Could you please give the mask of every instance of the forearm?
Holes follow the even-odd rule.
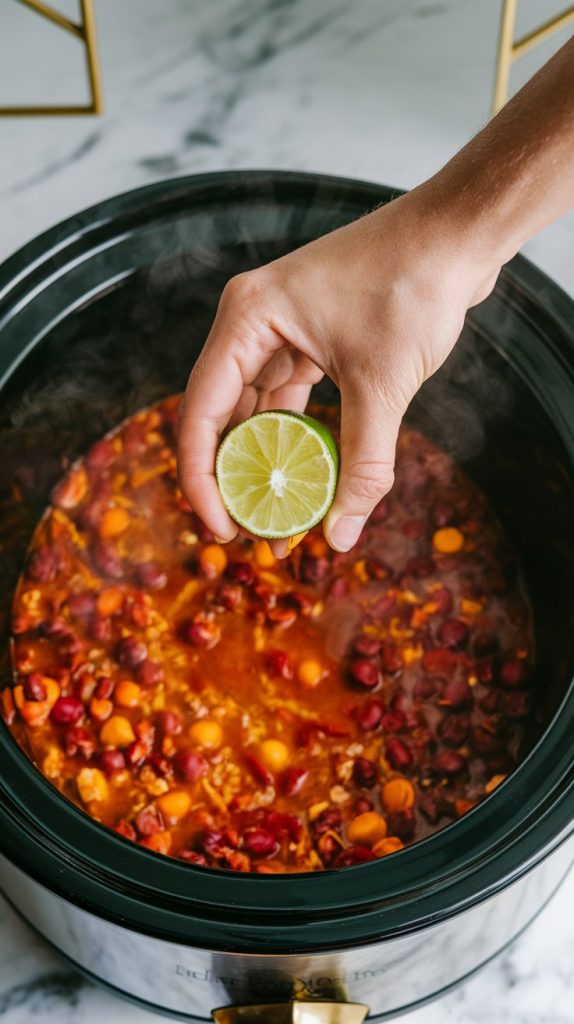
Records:
[[[470,244],[492,253],[493,259],[501,264],[511,258],[525,242],[540,230],[574,207],[574,38],[547,63],[479,134],[470,142],[436,175],[422,187],[439,212],[445,210],[467,236]]]

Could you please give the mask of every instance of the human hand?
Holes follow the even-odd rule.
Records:
[[[417,389],[442,364],[458,339],[467,309],[485,297],[493,286],[502,262],[482,248],[437,199],[432,181],[388,205],[261,268],[232,278],[223,293],[213,327],[188,382],[180,423],[179,460],[181,487],[194,510],[219,539],[231,541],[238,529],[223,507],[214,476],[215,456],[222,432],[232,423],[269,407],[304,411],[312,385],[326,373],[339,387],[341,395],[341,471],[334,502],[323,524],[330,545],[343,552],[354,545],[370,512],[392,486],[396,439],[402,418]],[[285,554],[286,542],[273,542],[275,554]]]

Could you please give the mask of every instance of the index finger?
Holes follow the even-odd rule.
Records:
[[[186,390],[179,430],[178,447],[179,480],[183,492],[193,509],[215,536],[224,541],[232,540],[237,532],[237,526],[224,508],[215,479],[215,459],[220,438],[236,406],[245,385],[251,384],[283,341],[273,330],[263,324],[257,329],[235,313],[224,308],[219,310],[204,348],[190,376]]]

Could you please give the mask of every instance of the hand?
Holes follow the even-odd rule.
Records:
[[[190,377],[185,396],[180,427],[179,458],[181,488],[195,511],[218,538],[227,541],[236,535],[237,527],[223,507],[214,477],[214,461],[221,434],[229,424],[269,407],[304,411],[311,387],[326,373],[338,386],[341,394],[341,471],[334,502],[323,524],[330,546],[345,552],[356,542],[368,515],[392,485],[397,434],[404,413],[418,388],[442,364],[458,339],[467,309],[490,293],[501,264],[478,250],[461,224],[452,222],[438,200],[432,181],[388,205],[261,268],[236,277],[225,287],[210,335]],[[276,554],[285,554],[286,542],[274,542]]]

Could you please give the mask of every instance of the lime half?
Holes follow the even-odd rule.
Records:
[[[307,531],[323,519],[332,503],[337,482],[339,458],[335,440],[327,428],[312,417],[282,410],[273,410],[256,414],[231,430],[220,446],[216,460],[217,483],[225,506],[234,520],[255,535],[267,538],[285,538]]]

